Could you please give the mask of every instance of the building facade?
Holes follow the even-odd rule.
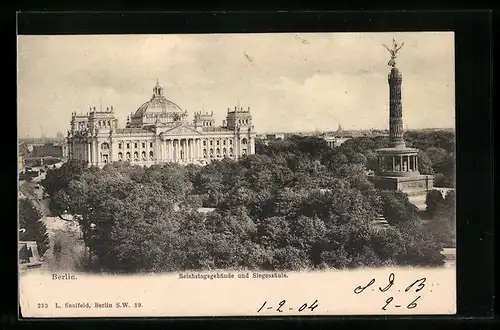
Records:
[[[188,120],[188,113],[163,95],[163,89],[158,82],[153,89],[152,98],[141,106],[127,118],[126,128],[119,128],[118,123],[112,106],[104,111],[96,111],[95,107],[90,109],[89,113],[82,115],[72,114],[71,125],[67,138],[68,148],[68,159],[81,161],[94,166],[102,167],[108,163],[125,161],[135,165],[146,166],[173,162],[183,164],[195,164],[204,165],[214,160],[219,160],[224,158],[237,159],[245,155],[255,153],[255,133],[250,108],[245,109],[236,107],[232,109],[228,108],[226,118],[221,125],[217,126],[213,116],[213,112],[195,112],[193,121]]]
[[[406,147],[404,139],[401,92],[402,75],[396,65],[396,53],[401,47],[398,48],[394,41],[394,50],[391,51],[391,60],[389,61],[390,71],[388,75],[389,93],[389,148],[377,149],[378,159],[378,165],[376,175],[369,177],[378,189],[385,190],[399,190],[404,192],[411,196],[422,195],[433,189],[433,176],[420,174],[418,167],[418,149]]]

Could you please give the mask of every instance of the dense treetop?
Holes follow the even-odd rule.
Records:
[[[247,156],[238,161],[223,159],[202,167],[192,165],[184,166],[173,164],[144,168],[124,163],[107,164],[103,169],[91,168],[85,169],[74,163],[64,164],[61,169],[50,170],[43,184],[51,194],[51,208],[53,212],[68,212],[79,215],[85,242],[93,254],[93,266],[101,270],[114,272],[163,271],[232,268],[271,269],[336,268],[389,265],[438,265],[442,263],[441,246],[432,234],[423,228],[412,205],[405,194],[384,194],[374,188],[365,173],[373,149],[384,146],[383,139],[363,140],[358,144],[351,142],[334,149],[329,148],[324,140],[316,137],[293,137],[282,141],[274,141],[267,145],[257,143],[256,154]],[[371,223],[380,214],[384,214],[392,225],[389,229],[379,230]],[[197,211],[200,206],[216,208],[212,213],[202,214]]]

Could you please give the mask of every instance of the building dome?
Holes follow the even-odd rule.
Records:
[[[181,114],[184,112],[178,105],[171,101],[165,98],[163,94],[163,88],[160,86],[158,80],[156,85],[153,89],[153,95],[151,99],[140,106],[137,110],[133,116],[133,118],[142,118],[146,113],[157,114]]]

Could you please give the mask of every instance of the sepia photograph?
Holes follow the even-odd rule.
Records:
[[[18,35],[18,242],[20,312],[23,317],[145,317],[450,314],[456,313],[455,90],[454,33],[448,32],[190,34],[140,35]]]

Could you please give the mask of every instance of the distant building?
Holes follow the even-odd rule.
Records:
[[[332,148],[337,147],[341,145],[346,141],[350,139],[349,137],[345,137],[329,136],[323,136],[323,138],[327,143],[330,148]]]
[[[265,138],[269,140],[283,140],[285,138],[285,134],[283,133],[269,133],[268,135],[267,133]]]
[[[279,140],[284,140],[285,138],[285,133],[261,133],[263,134],[258,134],[256,137],[263,141],[264,144],[268,146],[269,142]]]
[[[227,115],[221,126],[216,125],[212,112],[195,112],[193,123],[187,120],[188,113],[163,95],[163,88],[157,83],[153,90],[152,98],[139,107],[127,120],[126,128],[119,128],[112,106],[104,111],[96,111],[95,107],[85,115],[72,114],[70,130],[67,137],[68,147],[68,159],[81,161],[91,165],[102,167],[108,163],[125,161],[136,165],[147,166],[172,162],[182,164],[199,164],[203,165],[215,160],[226,158],[237,159],[245,155],[255,153],[255,135],[250,108],[246,109],[236,107],[232,110],[228,108]]]
[[[50,142],[45,144],[39,145],[31,145],[31,148],[29,147],[27,148],[31,149],[30,153],[29,157],[57,157],[62,158],[63,156],[63,146],[61,145]]]

